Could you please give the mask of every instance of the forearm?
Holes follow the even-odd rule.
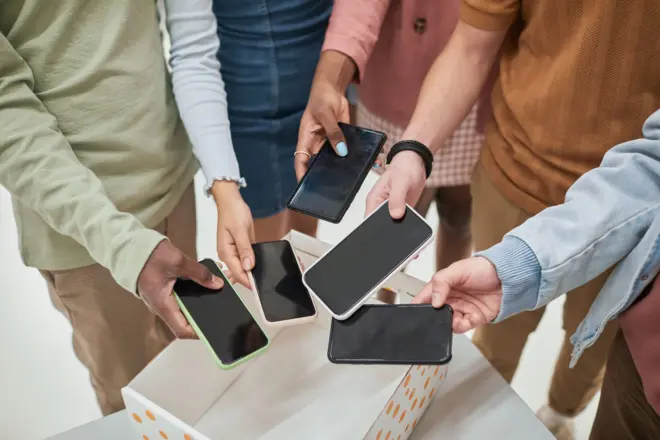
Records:
[[[315,74],[314,83],[321,81],[328,83],[341,93],[344,93],[350,83],[356,74],[357,68],[353,60],[346,54],[332,50],[322,52]]]
[[[78,160],[66,139],[59,130],[55,118],[49,114],[32,90],[32,74],[23,60],[13,49],[5,37],[0,34],[0,182],[20,203],[36,212],[56,231],[72,238],[86,248],[94,260],[109,269],[117,281],[127,290],[135,292],[138,277],[143,265],[155,247],[163,238],[160,234],[145,228],[131,215],[119,212],[107,196],[99,179]]]
[[[421,89],[416,107],[410,122],[403,134],[402,138],[418,141],[426,145],[434,152],[438,150],[465,118],[477,100],[497,58],[506,31],[487,31],[478,29],[460,21],[448,44],[435,61],[428,73]]]
[[[173,89],[181,117],[201,166],[207,179],[207,191],[211,188],[214,182],[230,180],[244,186],[245,182],[241,177],[238,163],[232,143],[227,107],[227,100],[225,88],[220,71],[220,64],[217,57],[220,42],[217,35],[217,25],[212,9],[211,0],[189,0],[185,2],[177,0],[167,0],[165,4],[166,10],[166,21],[171,43],[170,63],[172,74]]]

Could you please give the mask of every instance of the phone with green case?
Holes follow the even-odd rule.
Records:
[[[223,287],[219,290],[212,290],[204,287],[189,279],[178,279],[174,286],[174,293],[181,310],[200,339],[207,347],[214,357],[219,367],[223,369],[230,369],[260,354],[268,347],[270,342],[267,335],[252,315],[220,268],[213,260],[206,259],[199,262],[215,275],[222,278],[225,282]]]

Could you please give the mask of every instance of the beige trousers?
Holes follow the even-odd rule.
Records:
[[[586,315],[591,305],[603,286],[610,272],[608,271],[590,282],[568,293],[564,304],[563,317],[564,341],[555,368],[549,395],[549,404],[555,411],[567,416],[574,416],[582,411],[601,387],[609,350],[618,328],[615,322],[608,324],[597,342],[583,353],[578,363],[573,369],[569,368],[570,357],[573,347],[569,339]],[[473,201],[472,233],[475,250],[483,250],[497,244],[506,233],[527,220],[531,215],[518,208],[499,193],[487,176],[483,167],[480,163],[475,169],[471,186]],[[545,307],[537,310],[518,314],[500,323],[487,325],[477,329],[473,337],[473,342],[482,353],[508,382],[512,380],[529,335],[534,332],[545,312]]]
[[[73,332],[73,345],[76,356],[88,369],[93,387],[103,414],[107,415],[125,408],[120,390],[130,382],[149,362],[173,340],[173,335],[165,324],[148,310],[144,303],[120,287],[114,280],[106,268],[96,264],[88,267],[59,271],[40,271],[47,283],[53,305],[70,321]],[[155,229],[167,236],[175,246],[192,258],[196,257],[196,224],[194,188],[192,183],[171,214]]]

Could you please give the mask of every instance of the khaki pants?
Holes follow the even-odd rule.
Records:
[[[660,439],[660,416],[649,403],[645,395],[642,382],[622,332],[618,332],[610,351],[600,400],[590,439],[595,440],[619,440]]]
[[[609,349],[617,330],[616,324],[612,323],[608,324],[597,342],[583,353],[578,363],[573,369],[569,368],[570,357],[573,347],[569,339],[586,315],[609,275],[609,271],[567,294],[563,312],[564,341],[555,368],[549,395],[549,404],[555,411],[567,416],[573,416],[581,412],[600,388]],[[483,250],[496,244],[511,230],[525,221],[531,216],[510,202],[497,191],[487,176],[481,164],[475,168],[472,185],[473,206],[472,233],[476,250]],[[537,310],[518,314],[500,323],[486,325],[476,330],[472,341],[482,353],[508,382],[512,380],[528,337],[537,327],[544,313],[545,307]]]
[[[148,310],[144,303],[119,286],[104,267],[97,264],[88,267],[59,271],[40,271],[47,282],[51,299],[56,308],[70,321],[73,332],[73,345],[76,356],[87,367],[102,413],[106,415],[123,409],[124,405],[120,391],[161,351],[173,340],[173,335],[165,324]],[[191,184],[171,214],[155,229],[167,236],[175,246],[192,258],[196,256],[196,225],[194,188]]]

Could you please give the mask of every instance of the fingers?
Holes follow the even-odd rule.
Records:
[[[374,211],[388,199],[389,195],[389,173],[386,171],[378,180],[374,186],[369,193],[366,199],[366,204],[365,217],[370,215]]]
[[[254,268],[255,258],[250,237],[248,230],[241,228],[236,228],[236,230],[230,231],[236,244],[237,257],[231,258],[226,262],[230,270],[234,275],[237,281],[249,289],[251,288],[247,272]]]
[[[163,303],[157,306],[155,311],[164,321],[169,327],[175,336],[180,339],[191,339],[196,338],[196,334],[182,313],[172,294],[168,294],[164,299]]]
[[[388,203],[390,215],[394,219],[399,219],[403,217],[406,211],[406,199],[409,189],[405,181],[401,179],[392,179],[390,187],[389,201]]]
[[[413,299],[412,302],[414,304],[429,304],[431,303],[433,291],[432,282],[428,282],[425,286]]]
[[[181,260],[176,264],[177,269],[176,278],[188,278],[205,287],[216,290],[221,289],[224,284],[224,280],[221,278],[214,275],[203,265],[192,260],[181,254]]]
[[[348,151],[344,135],[339,126],[337,120],[337,115],[336,117],[330,107],[319,112],[317,116],[318,121],[322,126],[331,145],[337,154],[342,157],[347,157]]]

